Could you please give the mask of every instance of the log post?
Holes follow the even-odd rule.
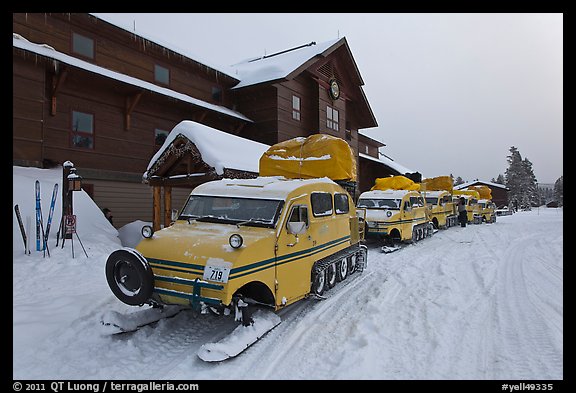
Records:
[[[171,194],[172,187],[170,186],[164,186],[164,226],[165,228],[171,225],[171,199],[172,192]]]
[[[153,186],[153,231],[157,231],[161,229],[161,186]]]

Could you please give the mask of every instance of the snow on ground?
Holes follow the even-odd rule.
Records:
[[[495,224],[472,225],[439,231],[434,236],[390,254],[382,254],[375,244],[369,244],[368,268],[362,273],[356,273],[327,293],[327,300],[303,300],[279,312],[283,322],[238,357],[221,363],[205,363],[195,354],[205,342],[217,341],[235,328],[235,323],[229,319],[187,311],[136,332],[117,336],[107,335],[99,323],[101,315],[114,311],[130,313],[141,309],[122,304],[109,290],[103,271],[108,254],[122,246],[117,232],[83,191],[74,194],[75,213],[78,217],[78,233],[88,255],[87,259],[75,237],[73,258],[69,239],[63,248],[55,246],[60,204],[58,199],[49,242],[51,257],[44,258],[33,243],[31,255],[24,255],[20,232],[14,214],[13,223],[13,379],[180,379],[184,380],[249,379],[413,379],[549,380],[563,379],[563,210],[542,208],[499,218]],[[34,181],[40,178],[45,221],[54,182],[60,181],[61,169],[45,170],[14,167],[13,203],[20,205],[24,220],[28,214],[34,223]],[[122,229],[122,237],[138,241],[130,232],[140,230],[139,222]]]

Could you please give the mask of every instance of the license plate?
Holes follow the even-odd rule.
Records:
[[[203,279],[207,281],[210,281],[222,283],[227,283],[229,275],[230,269],[229,267],[219,266],[207,265],[204,270]]]

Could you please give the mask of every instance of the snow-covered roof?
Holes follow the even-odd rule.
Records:
[[[163,47],[199,63],[209,67],[232,78],[237,79],[234,75],[232,75],[227,67],[219,66],[190,51],[187,49],[180,48],[170,43],[168,43],[158,38],[148,34],[138,33],[132,31],[130,27],[110,20],[98,14],[89,13],[94,17],[102,20],[130,33],[137,37],[139,37]]]
[[[178,92],[167,88],[161,87],[151,83],[114,71],[105,68],[71,56],[58,51],[48,45],[32,43],[25,38],[18,34],[13,33],[13,46],[45,57],[53,59],[84,70],[90,72],[147,90],[185,102],[249,122],[253,121],[240,113],[225,107],[209,103]]]
[[[477,185],[478,183],[483,184],[490,187],[494,187],[503,189],[508,190],[508,189],[505,185],[486,181],[476,180],[475,181],[467,182],[461,184],[453,187],[455,188],[453,189],[460,190],[461,190],[473,185]]]
[[[224,168],[233,169],[258,173],[259,171],[259,160],[262,155],[270,146],[221,131],[203,124],[188,120],[184,120],[175,126],[169,134],[161,147],[152,158],[148,164],[147,171],[155,164],[170,145],[178,136],[182,135],[191,141],[197,148],[201,154],[203,161],[215,169],[216,173],[220,175],[224,174]]]
[[[382,164],[392,169],[397,172],[397,175],[403,175],[407,173],[414,173],[416,172],[405,167],[386,157],[385,156],[381,159],[379,159],[363,153],[359,153],[360,157]]]
[[[192,193],[199,195],[226,195],[251,198],[273,199],[278,200],[285,200],[288,194],[300,187],[311,184],[325,183],[336,184],[328,178],[312,179],[288,179],[278,176],[271,177],[260,177],[253,179],[225,179],[204,183],[195,188]]]
[[[274,55],[265,56],[248,59],[244,61],[231,66],[233,76],[242,81],[234,87],[234,89],[285,78],[291,73],[308,61],[313,58],[320,55],[336,43],[342,39],[336,39],[318,44],[303,46],[297,49],[291,50]]]

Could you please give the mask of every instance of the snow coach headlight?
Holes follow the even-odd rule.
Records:
[[[236,249],[241,247],[243,243],[243,238],[238,234],[232,234],[229,239],[229,243],[232,248]]]
[[[152,227],[148,225],[146,225],[142,227],[141,233],[144,238],[150,238],[153,236],[154,232]]]

